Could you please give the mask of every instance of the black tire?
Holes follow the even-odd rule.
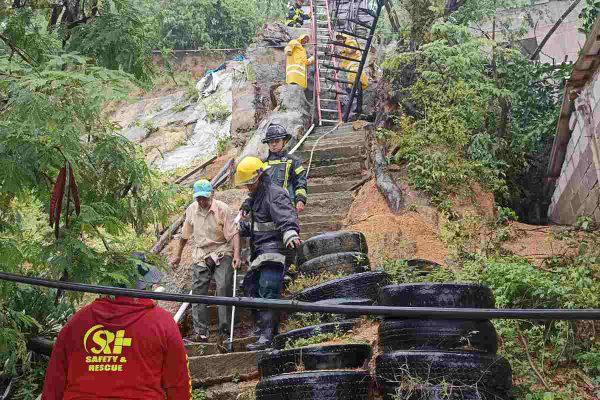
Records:
[[[495,308],[495,301],[491,289],[483,285],[466,283],[412,283],[410,284],[392,285],[382,288],[379,294],[379,304],[384,306],[429,307],[468,308]]]
[[[364,306],[368,306],[373,305],[374,301],[370,299],[362,299],[342,298],[337,299],[328,299],[315,302],[315,304],[328,305],[349,305]],[[332,322],[358,318],[362,314],[344,314],[322,313],[320,316],[322,322]]]
[[[418,386],[414,388],[403,388],[393,385],[385,385],[383,389],[383,400],[509,400],[509,397],[502,397],[498,395],[474,388],[462,387],[454,387],[445,385],[441,386]]]
[[[261,377],[265,377],[287,373],[296,372],[299,368],[306,371],[323,370],[358,369],[364,367],[372,355],[371,346],[366,344],[346,344],[344,345],[335,345],[295,348],[288,350],[276,350],[265,354],[260,357],[258,361],[258,368]]]
[[[299,265],[298,270],[299,275],[312,276],[318,275],[323,272],[327,272],[346,275],[369,271],[370,267],[369,259],[367,253],[355,252],[345,252],[341,253],[337,253],[320,256],[312,259]]]
[[[292,296],[297,300],[307,302],[314,302],[322,300],[337,298],[366,298],[375,300],[381,287],[389,283],[389,275],[384,272],[378,271],[373,271],[355,274],[342,278],[329,281],[323,283],[304,290]]]
[[[481,392],[494,393],[502,397],[509,397],[512,385],[511,366],[503,357],[490,354],[469,352],[403,351],[397,351],[379,355],[376,360],[376,380],[383,385],[391,385],[401,383],[419,382],[434,385],[443,383],[461,387],[475,387]]]
[[[384,352],[399,350],[409,350],[413,349],[420,350],[466,350],[485,352],[495,354],[497,350],[497,334],[492,322],[485,320],[433,320],[411,319],[386,319],[379,325],[379,344]]]
[[[368,372],[364,371],[317,371],[273,376],[262,380],[256,385],[256,400],[368,400],[369,396],[370,377]]]
[[[273,339],[272,344],[274,349],[283,349],[288,342],[295,341],[299,339],[304,339],[322,334],[334,333],[337,332],[344,333],[352,330],[359,320],[347,320],[345,321],[316,325],[293,330],[282,334],[276,335]]]
[[[337,231],[335,232],[327,232],[310,238],[303,242],[298,252],[298,264],[300,265],[310,260],[324,255],[342,252],[357,252],[368,253],[368,246],[364,234],[359,232]]]

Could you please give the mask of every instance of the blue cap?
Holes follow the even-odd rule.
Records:
[[[201,180],[195,182],[193,186],[193,195],[194,199],[200,196],[203,197],[210,197],[213,191],[213,189],[212,185],[209,181],[205,179],[201,179]]]

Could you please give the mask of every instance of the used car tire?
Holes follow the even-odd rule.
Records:
[[[497,333],[492,323],[487,320],[448,320],[438,319],[434,320],[412,319],[385,319],[379,325],[379,344],[384,352],[399,350],[409,350],[413,349],[420,350],[467,350],[485,352],[495,354],[497,350]]]
[[[384,306],[429,307],[468,308],[495,308],[495,301],[491,289],[483,285],[467,283],[411,283],[409,284],[392,285],[382,288],[379,294],[379,304]]]
[[[272,344],[274,349],[283,349],[288,342],[300,339],[304,339],[322,334],[333,333],[337,332],[344,333],[352,330],[357,322],[360,320],[349,320],[338,322],[322,324],[292,330],[282,334],[276,335],[273,339]]]
[[[356,298],[358,299],[348,298],[336,298],[334,299],[328,299],[315,302],[315,304],[328,305],[349,305],[364,306],[368,306],[373,305],[374,301],[370,299],[364,299]],[[362,314],[344,314],[324,313],[320,314],[321,321],[326,322],[332,322],[358,318]]]
[[[418,385],[413,388],[400,388],[399,386],[385,385],[383,389],[383,400],[510,400],[507,398],[475,388],[455,387],[446,385],[442,386],[428,386]]]
[[[261,377],[265,377],[287,373],[295,372],[300,369],[305,371],[324,370],[354,369],[363,368],[371,357],[372,353],[371,346],[366,344],[345,344],[341,345],[333,345],[297,348],[286,350],[278,350],[272,351],[261,356],[258,361],[258,368]]]
[[[299,265],[297,268],[299,274],[307,276],[313,276],[318,275],[323,272],[338,273],[346,274],[346,275],[368,271],[370,268],[370,262],[367,254],[359,252],[341,252],[321,256],[313,258]]]
[[[379,289],[389,283],[389,275],[381,271],[372,271],[352,275],[322,283],[304,290],[303,291],[293,295],[293,299],[306,302],[317,302],[315,301],[337,298],[366,298],[374,300],[377,299]]]
[[[329,254],[344,252],[357,252],[368,253],[368,248],[365,236],[361,232],[339,231],[334,232],[327,232],[310,238],[303,242],[298,252],[298,264],[300,265],[312,259]]]
[[[497,355],[471,352],[411,351],[396,351],[379,355],[376,360],[376,380],[382,385],[391,385],[401,383],[419,382],[434,385],[443,383],[463,387],[472,387],[484,392],[497,394],[502,397],[510,397],[512,385],[511,367],[507,360]]]
[[[370,376],[367,371],[316,371],[272,376],[261,380],[256,387],[256,400],[368,400],[369,396]]]

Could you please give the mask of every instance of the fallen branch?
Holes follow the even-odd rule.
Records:
[[[183,176],[175,180],[175,183],[178,184],[182,182],[191,176],[198,172],[204,168],[209,165],[217,159],[217,156],[215,155],[208,160],[204,162],[200,165],[196,167],[189,172]]]
[[[539,45],[529,59],[534,61],[544,47],[546,43],[553,34],[570,13],[577,7],[581,0],[575,0],[565,11],[548,32],[540,43]]]
[[[526,339],[523,335],[517,323],[516,325],[516,330],[519,338],[523,344],[525,348],[525,352],[530,366],[538,378],[541,383],[542,383],[546,390],[550,390],[550,387],[542,375],[536,367],[530,354],[528,347],[528,343]]]

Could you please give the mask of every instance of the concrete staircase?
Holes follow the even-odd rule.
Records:
[[[350,123],[342,125],[319,141],[313,152],[313,160],[309,172],[308,203],[304,213],[300,215],[301,227],[301,237],[305,239],[321,233],[340,229],[353,200],[353,194],[349,189],[362,180],[364,171],[365,130],[355,130]],[[236,394],[240,386],[228,382],[247,381],[258,377],[257,363],[258,357],[264,352],[245,352],[246,345],[255,341],[256,337],[244,337],[235,339],[232,353],[223,354],[224,349],[217,343],[199,344],[186,344],[193,387],[209,386],[219,393],[226,388],[232,389]],[[311,151],[320,136],[331,130],[332,126],[316,128],[296,155],[301,158],[304,166],[308,166]],[[206,400],[229,399],[235,398],[234,394],[223,393],[216,395],[209,391]],[[216,322],[216,306],[209,306],[209,323],[213,329]],[[238,309],[238,315],[241,321],[248,321],[250,316],[248,309]],[[236,334],[241,334],[238,327]],[[216,333],[211,331],[211,337]]]
[[[306,239],[327,231],[332,231],[340,229],[353,200],[353,193],[349,190],[363,179],[365,143],[365,134],[363,130],[355,131],[350,123],[340,125],[338,129],[328,134],[322,138],[314,149],[312,163],[309,171],[308,184],[308,202],[305,210],[300,216],[302,239]],[[311,155],[311,151],[320,136],[330,131],[333,127],[317,127],[296,154],[303,161],[303,165],[307,166]]]

